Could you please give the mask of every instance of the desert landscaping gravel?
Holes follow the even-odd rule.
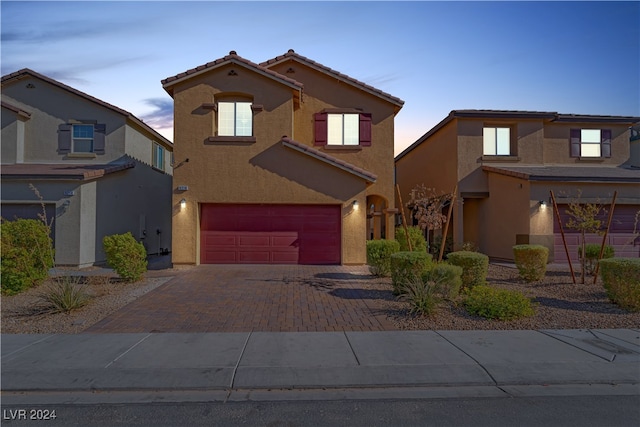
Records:
[[[367,304],[376,315],[385,315],[399,330],[497,330],[520,329],[585,329],[640,328],[640,312],[630,312],[622,309],[609,301],[600,280],[594,285],[592,277],[587,276],[587,284],[573,284],[569,271],[548,271],[543,282],[527,283],[519,278],[517,270],[509,266],[490,264],[487,280],[489,284],[502,288],[520,291],[535,301],[536,314],[531,317],[509,321],[489,320],[468,314],[461,304],[443,303],[433,317],[409,314],[409,305],[393,296],[390,278],[374,278],[359,280],[357,286],[366,293]],[[85,285],[93,297],[86,306],[68,314],[58,313],[54,314],[44,311],[39,297],[46,284],[15,296],[2,296],[2,333],[80,333],[103,318],[148,292],[167,282],[172,277],[152,277],[133,284],[120,282],[115,279],[93,279]],[[333,282],[331,288],[341,287],[340,283]]]

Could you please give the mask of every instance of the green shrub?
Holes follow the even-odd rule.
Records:
[[[436,260],[439,256],[442,243],[443,239],[442,236],[435,236],[432,243],[429,247],[429,251],[433,256]],[[445,240],[445,248],[443,254],[444,257],[449,253],[453,251],[453,241],[450,235]]]
[[[531,300],[519,292],[496,288],[485,285],[480,285],[474,287],[469,290],[465,302],[466,309],[472,314],[478,315],[489,319],[510,320],[521,317],[533,316],[535,313]]]
[[[391,271],[391,255],[399,251],[400,246],[397,240],[369,240],[366,245],[367,255],[367,263],[372,274],[376,276],[389,276]]]
[[[617,258],[612,258],[600,260],[601,277],[608,296],[612,301],[624,308],[634,311],[640,311],[640,258]]]
[[[425,252],[410,252],[403,251],[391,254],[391,271],[392,283],[395,295],[400,293],[400,287],[405,283],[415,278],[420,278],[423,272],[428,269],[432,259],[431,255]]]
[[[601,245],[599,244],[590,243],[585,245],[585,251],[586,255],[585,260],[585,269],[587,274],[593,275],[599,259],[601,247]],[[615,251],[613,247],[609,245],[605,245],[603,253],[603,259],[613,258],[615,255]],[[581,260],[582,257],[582,246],[578,246],[578,255]]]
[[[462,286],[465,288],[472,288],[472,287],[485,284],[488,271],[489,258],[485,255],[477,252],[465,251],[451,252],[447,257],[449,264],[456,265],[462,268]]]
[[[544,279],[546,272],[549,250],[547,247],[540,245],[534,245],[525,244],[513,246],[514,260],[519,272],[521,278],[529,282],[538,281]]]
[[[402,282],[398,289],[400,299],[408,301],[411,307],[410,312],[425,315],[430,315],[434,314],[442,298],[440,291],[439,283],[431,280],[425,281],[418,276],[414,276]]]
[[[453,300],[459,295],[462,284],[462,275],[463,269],[458,266],[449,264],[445,262],[442,262],[437,264],[433,264],[433,267],[423,273],[422,278],[423,282],[434,282],[439,284],[439,291],[445,299]]]
[[[43,221],[30,219],[18,219],[14,221],[2,221],[0,228],[2,251],[0,264],[1,286],[2,292],[9,295],[18,293],[30,287],[40,284],[48,275],[49,270],[54,264],[54,259],[52,241],[49,234],[49,228]]]
[[[424,236],[424,232],[418,227],[407,227],[407,231],[411,242],[413,251],[426,251],[426,241]],[[405,233],[404,227],[397,227],[395,233],[395,239],[399,242],[400,246],[400,251],[409,251],[409,247],[407,241],[407,233]]]
[[[75,277],[65,276],[54,279],[53,284],[39,296],[53,312],[61,312],[68,313],[85,305],[89,299],[89,296],[85,289],[85,286],[81,284],[81,277]]]
[[[142,243],[137,242],[130,232],[123,234],[117,234],[103,237],[103,244],[106,254],[108,263],[122,279],[131,282],[141,280],[147,268],[146,251]]]

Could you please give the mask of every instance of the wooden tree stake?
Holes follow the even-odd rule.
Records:
[[[448,212],[447,219],[443,232],[443,237],[441,241],[441,246],[438,259],[438,262],[442,261],[445,245],[446,247],[446,241],[448,230],[449,225],[452,215],[453,206],[456,199],[458,185],[456,183],[452,196]]]
[[[602,259],[604,253],[604,249],[606,244],[606,240],[609,232],[615,206],[615,202],[617,197],[617,190],[615,190],[612,200],[610,211],[609,213],[607,226],[602,242],[598,259],[598,261]],[[594,273],[594,277],[593,284],[596,285],[599,270],[599,261],[598,262]],[[583,257],[586,257],[586,253],[583,253]]]
[[[558,222],[561,233],[563,243],[565,251],[569,265],[572,277],[573,282],[574,286],[576,284],[576,280],[570,257],[569,251],[567,245],[565,235],[563,229],[562,223],[554,194],[552,190],[550,190],[550,193],[554,208],[554,212]]]
[[[406,223],[406,218],[404,212],[404,206],[402,200],[400,189],[398,184],[396,184],[396,188],[399,200],[403,226],[405,233],[408,245],[409,251],[413,251],[411,241],[409,236],[408,229]]]

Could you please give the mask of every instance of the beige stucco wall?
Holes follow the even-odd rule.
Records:
[[[19,142],[18,138],[19,134],[19,127],[22,127],[24,133],[24,123],[19,120],[14,112],[3,107],[1,113],[0,148],[0,164],[12,164],[16,163],[17,157],[17,146]]]
[[[342,206],[342,264],[361,264],[366,262],[365,233],[366,210],[351,211],[351,203],[356,199],[360,206],[365,206],[368,194],[382,194],[393,204],[393,119],[391,107],[386,107],[387,117],[379,105],[374,112],[373,144],[356,152],[331,151],[327,153],[377,174],[379,178],[376,184],[368,185],[363,179],[282,145],[280,141],[284,134],[306,145],[313,145],[313,112],[333,105],[314,99],[314,84],[305,83],[305,95],[300,108],[296,109],[294,102],[294,89],[236,64],[229,64],[177,84],[173,88],[175,122],[174,127],[174,153],[177,166],[174,170],[173,191],[173,264],[196,264],[200,262],[199,222],[200,206],[205,203],[332,204]],[[213,103],[223,95],[241,96],[264,108],[253,115],[255,142],[207,141],[209,137],[215,136],[215,110],[202,108],[202,104]],[[187,202],[184,210],[179,206],[183,197]],[[188,185],[188,191],[179,191],[178,186]],[[367,103],[377,105],[375,100],[367,99]],[[233,68],[236,75],[228,75]]]
[[[457,127],[455,121],[448,124],[424,142],[396,161],[396,182],[400,188],[407,223],[411,224],[410,211],[405,207],[410,198],[411,190],[417,186],[423,184],[428,188],[433,188],[438,193],[448,193],[453,191],[457,183],[457,172],[458,163],[457,158],[458,152],[457,135],[456,131]]]
[[[628,125],[581,123],[549,123],[545,125],[544,134],[544,162],[547,164],[576,164],[580,165],[595,163],[606,165],[620,165],[628,161],[630,157],[630,134]],[[578,129],[583,128],[587,129],[591,128],[598,129],[611,129],[612,133],[611,150],[611,157],[596,160],[584,159],[579,159],[570,157],[569,139],[570,129]]]

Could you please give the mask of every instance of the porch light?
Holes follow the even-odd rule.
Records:
[[[358,210],[359,206],[357,199],[356,201],[355,199],[352,203],[352,207],[354,210]]]
[[[540,203],[540,208],[542,209],[546,209],[547,206],[547,202],[543,200],[542,200],[538,203]]]
[[[181,198],[180,205],[181,209],[187,208],[186,207],[186,200],[184,197],[182,200]]]

